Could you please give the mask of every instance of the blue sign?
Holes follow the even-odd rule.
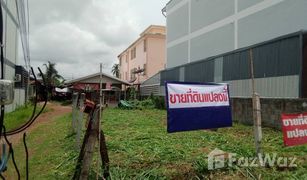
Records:
[[[230,103],[229,96],[228,84],[223,83],[219,84],[213,83],[207,83],[203,84],[199,83],[173,82],[166,82],[165,85],[166,91],[167,113],[167,130],[169,133],[176,132],[193,130],[206,129],[219,128],[224,127],[228,127],[232,126],[232,120]]]

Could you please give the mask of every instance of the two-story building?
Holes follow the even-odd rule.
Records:
[[[165,68],[166,59],[165,56],[166,45],[165,38],[166,35],[165,26],[151,25],[141,33],[139,38],[135,41],[126,49],[121,53],[118,56],[120,68],[120,79],[127,81],[134,84],[134,85],[138,85],[149,78]]]

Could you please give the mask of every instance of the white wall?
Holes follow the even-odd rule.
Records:
[[[4,5],[3,3],[2,5],[3,9],[4,27],[4,52],[5,64],[4,69],[5,79],[14,81],[15,75],[15,65],[18,64],[18,44],[20,40],[18,25],[16,2],[15,0],[3,0]],[[5,107],[7,112],[13,111],[16,107],[23,105],[24,105],[25,101],[25,89],[15,89],[14,95],[15,93],[14,103]]]
[[[173,0],[166,6],[167,12],[167,68],[174,67],[186,63],[207,58],[213,56],[275,38],[287,34],[299,31],[303,29],[307,30],[307,0],[213,0]]]

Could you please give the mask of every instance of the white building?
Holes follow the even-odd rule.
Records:
[[[167,25],[167,68],[171,68],[180,65],[214,56],[265,41],[281,36],[302,30],[307,28],[307,22],[305,17],[307,16],[307,0],[172,0],[166,5]]]
[[[307,30],[307,22],[305,18],[307,14],[307,0],[170,0],[163,11],[167,19],[167,68],[141,85],[141,92],[144,96],[153,93],[157,95],[164,95],[164,81],[207,82],[225,82],[230,84],[230,96],[235,97],[250,97],[252,92],[251,81],[251,57],[253,57],[255,84],[256,90],[262,97],[283,98],[307,98]]]
[[[29,58],[28,37],[27,28],[24,24],[27,24],[27,16],[25,15],[27,11],[25,8],[26,7],[23,0],[1,0],[1,6],[3,14],[3,30],[4,62],[4,79],[9,80],[16,81],[15,86],[15,94],[14,103],[6,106],[6,111],[13,111],[16,107],[24,104],[26,100],[26,93],[27,89],[26,87],[28,76],[27,70],[21,66],[26,64],[22,62],[18,62],[19,54],[18,55],[19,50],[17,49],[21,46],[21,42],[23,42],[23,50],[19,51],[22,51],[28,66]]]

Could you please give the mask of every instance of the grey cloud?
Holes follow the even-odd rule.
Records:
[[[117,62],[117,55],[131,44],[148,25],[154,24],[158,21],[164,22],[164,18],[160,13],[160,8],[152,9],[154,3],[156,7],[164,6],[166,0],[160,0],[148,1],[144,4],[143,0],[29,0],[30,12],[30,46],[32,66],[41,66],[49,60],[57,63],[57,68],[62,75],[67,78],[75,78],[95,72],[99,71],[99,63],[104,63],[105,73],[110,73],[111,66]],[[144,14],[146,7],[148,13]],[[19,62],[24,62],[21,58]],[[135,3],[140,5],[134,6]],[[150,17],[154,14],[155,17]],[[157,21],[152,20],[157,18]]]

